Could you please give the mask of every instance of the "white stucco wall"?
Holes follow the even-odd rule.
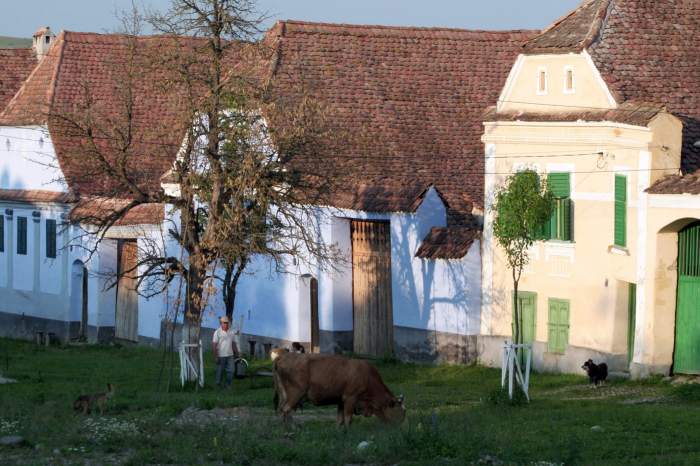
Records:
[[[42,190],[46,191],[63,192],[67,190],[62,174],[57,162],[53,145],[49,134],[45,127],[39,126],[15,127],[0,126],[0,189]]]

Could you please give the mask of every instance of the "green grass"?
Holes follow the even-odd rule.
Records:
[[[0,48],[28,48],[32,46],[32,40],[30,39],[19,38],[3,36],[0,36]]]
[[[272,379],[258,376],[234,382],[234,390],[227,392],[208,387],[199,391],[175,388],[169,392],[157,388],[162,353],[154,349],[98,347],[41,348],[28,343],[0,339],[0,374],[17,379],[18,384],[0,385],[0,436],[18,432],[30,443],[24,448],[0,451],[1,464],[272,464],[584,464],[608,465],[617,464],[700,464],[700,387],[693,385],[674,387],[655,378],[641,383],[614,381],[601,390],[590,389],[583,377],[533,374],[530,404],[517,406],[493,401],[500,379],[500,371],[478,367],[409,365],[382,361],[378,366],[389,388],[406,396],[408,420],[399,428],[384,427],[375,419],[357,418],[348,431],[334,427],[335,408],[306,408],[296,416],[300,426],[287,431],[272,410]],[[101,390],[108,381],[118,388],[105,416],[82,417],[73,413],[71,403],[77,395]],[[179,425],[180,414],[184,409],[213,410],[228,416],[224,423],[206,422],[194,425]],[[214,374],[209,354],[205,373],[209,386]],[[252,372],[270,366],[265,362],[255,361]],[[364,440],[371,443],[365,451],[358,451],[357,445]]]

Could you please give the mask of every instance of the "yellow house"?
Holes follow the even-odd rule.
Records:
[[[535,369],[582,373],[580,366],[589,358],[607,362],[611,370],[629,371],[633,377],[670,373],[700,373],[700,175],[695,173],[700,164],[700,6],[697,1],[589,0],[524,45],[496,105],[487,112],[484,125],[486,205],[483,244],[483,295],[480,349],[482,362],[498,366],[503,342],[511,335],[513,282],[503,253],[493,237],[493,196],[508,175],[526,167],[540,172],[556,198],[553,215],[529,253],[531,260],[520,281],[524,337],[533,343]]]

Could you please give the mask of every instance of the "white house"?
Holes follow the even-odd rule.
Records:
[[[532,34],[525,32],[480,32],[439,29],[345,26],[280,21],[267,35],[278,48],[271,70],[276,89],[282,92],[302,79],[316,82],[317,98],[331,108],[340,125],[363,132],[362,144],[351,147],[331,147],[303,162],[313,169],[329,164],[345,173],[343,185],[329,206],[318,206],[322,239],[342,249],[347,260],[332,272],[289,262],[287,274],[274,274],[263,256],[256,258],[239,285],[234,319],[243,323],[244,339],[261,345],[299,342],[328,352],[339,348],[380,355],[391,352],[408,359],[474,361],[481,316],[481,264],[480,226],[483,209],[483,147],[479,140],[482,110],[495,99],[522,42]],[[36,40],[49,47],[0,115],[0,207],[4,212],[3,249],[0,253],[0,334],[32,338],[36,332],[52,332],[64,339],[86,336],[91,341],[117,339],[145,342],[160,341],[164,316],[176,306],[174,281],[170,293],[147,298],[137,294],[126,276],[110,288],[109,274],[132,267],[140,249],[156,242],[169,254],[176,245],[167,238],[167,224],[177,216],[162,205],[143,205],[114,227],[92,252],[93,238],[86,236],[76,243],[76,227],[66,228],[74,201],[100,195],[100,184],[75,154],[79,153],[51,113],[72,108],[81,85],[90,83],[102,102],[114,102],[114,64],[119,62],[125,39],[121,36],[64,32],[54,39],[48,30]],[[161,189],[160,180],[176,157],[175,145],[183,134],[171,129],[172,142],[133,162],[143,177],[144,189]],[[166,127],[177,119],[177,108],[151,97],[145,83],[136,104],[157,124]],[[213,299],[205,315],[205,327],[213,328],[223,308]],[[141,40],[157,47],[156,38]]]

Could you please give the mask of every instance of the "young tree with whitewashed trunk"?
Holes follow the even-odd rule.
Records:
[[[236,286],[253,256],[265,256],[273,262],[278,271],[285,271],[286,263],[292,257],[320,268],[330,267],[341,258],[334,247],[322,242],[317,207],[324,204],[334,185],[332,167],[325,167],[321,174],[296,169],[295,158],[315,153],[319,141],[337,140],[347,133],[331,126],[324,110],[301,84],[284,95],[275,94],[270,73],[273,50],[260,36],[264,16],[257,12],[253,0],[174,0],[166,13],[148,15],[147,20],[161,36],[142,38],[134,32],[124,36],[125,57],[106,74],[114,79],[115,97],[106,107],[103,100],[92,98],[89,82],[71,111],[55,111],[51,117],[60,124],[64,135],[76,141],[71,156],[84,159],[84,175],[107,179],[102,195],[81,198],[72,212],[71,221],[90,226],[89,235],[99,242],[111,228],[144,205],[164,204],[172,207],[173,219],[166,235],[179,246],[180,253],[168,254],[160,247],[141,248],[136,266],[120,273],[136,275],[140,293],[150,296],[168,291],[171,281],[178,276],[184,284],[184,342],[197,344],[208,296],[221,291],[228,315],[234,312]],[[170,189],[146,189],[140,165],[157,151],[172,151],[175,137],[179,140],[172,167],[162,180]],[[138,100],[144,96],[163,103],[164,112],[175,114],[177,123],[143,125],[144,109]]]
[[[537,173],[531,169],[515,173],[507,178],[504,184],[496,194],[494,206],[495,217],[493,227],[495,237],[504,252],[511,272],[513,283],[513,345],[522,345],[522,307],[518,297],[520,281],[524,267],[529,263],[529,250],[536,240],[541,238],[540,232],[543,226],[549,219],[552,207],[552,197]]]

